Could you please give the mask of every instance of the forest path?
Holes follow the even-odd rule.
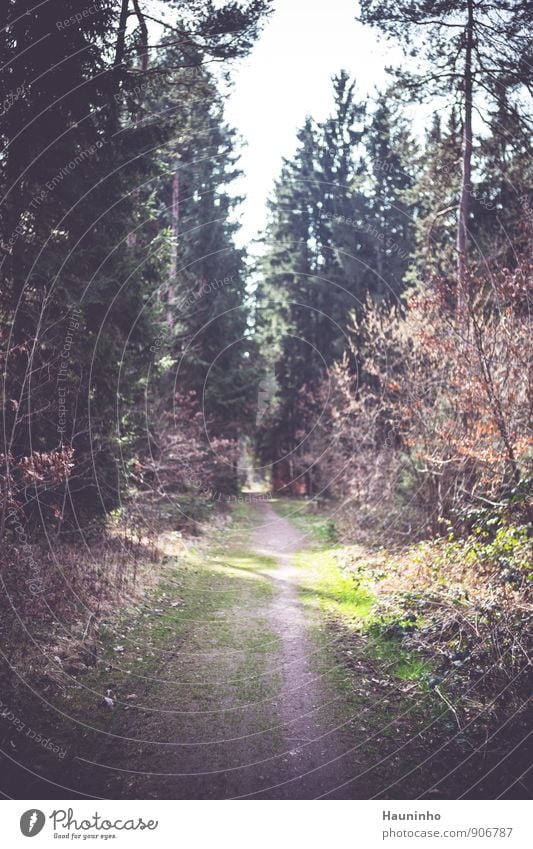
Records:
[[[92,794],[105,797],[164,798],[254,798],[313,799],[344,785],[340,798],[350,798],[349,783],[361,767],[352,751],[354,741],[338,727],[344,724],[338,709],[343,697],[329,676],[321,648],[310,636],[314,615],[299,600],[301,573],[294,563],[294,553],[306,547],[306,537],[267,503],[256,503],[247,510],[244,547],[203,562],[203,578],[197,569],[194,581],[185,590],[182,582],[179,587],[188,623],[186,633],[169,652],[156,684],[151,684],[134,714],[130,707],[119,730],[119,738],[108,742],[98,758],[84,760],[85,783],[89,780]]]
[[[102,632],[98,665],[55,695],[56,709],[36,705],[30,724],[44,737],[60,743],[68,755],[63,761],[46,751],[32,775],[15,769],[11,785],[14,798],[257,799],[457,798],[459,792],[477,798],[496,798],[503,788],[513,787],[525,766],[527,747],[517,756],[513,741],[508,773],[500,769],[508,748],[495,747],[488,760],[483,746],[477,755],[445,708],[425,684],[427,670],[423,660],[391,640],[373,636],[363,625],[373,608],[374,596],[343,569],[338,547],[331,540],[330,519],[305,502],[282,500],[273,507],[266,501],[235,505],[230,523],[215,517],[203,537],[183,538],[170,515],[161,542],[165,557],[158,570],[158,586]],[[112,692],[113,711],[102,703],[105,692]],[[17,756],[25,738],[14,738]],[[364,563],[364,550],[351,553]]]

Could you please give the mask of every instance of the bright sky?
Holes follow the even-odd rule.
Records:
[[[356,0],[275,0],[275,9],[248,58],[239,63],[233,73],[234,89],[226,105],[226,117],[229,124],[236,127],[247,143],[240,163],[245,175],[236,190],[247,197],[241,208],[242,229],[238,240],[247,246],[265,223],[265,202],[272,189],[273,182],[280,170],[282,157],[292,155],[296,144],[296,132],[308,113],[320,120],[328,115],[332,107],[331,77],[342,68],[346,69],[356,81],[360,94],[373,93],[376,87],[383,87],[386,82],[385,65],[401,63],[401,53],[390,48],[385,41],[378,43],[376,32],[354,20],[359,8]]]

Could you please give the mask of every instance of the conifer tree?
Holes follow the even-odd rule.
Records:
[[[410,193],[413,182],[412,164],[415,159],[416,151],[406,123],[397,113],[392,93],[388,92],[378,98],[366,137],[367,162],[370,173],[370,196],[368,228],[373,237],[375,278],[372,285],[373,296],[389,298],[400,295],[404,287],[404,280],[413,246],[413,214],[414,208]]]
[[[278,380],[279,400],[269,421],[263,422],[260,435],[263,456],[277,457],[292,453],[310,427],[316,409],[309,399],[317,396],[328,367],[341,360],[346,351],[346,331],[354,312],[360,312],[368,296],[378,299],[402,292],[412,239],[411,209],[407,191],[413,182],[408,163],[413,151],[409,133],[383,96],[366,131],[364,125],[366,106],[355,99],[355,87],[344,71],[333,79],[334,107],[331,117],[319,124],[308,118],[298,134],[299,145],[293,159],[285,161],[271,204],[258,292],[257,326],[261,347]]]
[[[401,0],[393,4],[383,0],[361,0],[361,20],[380,29],[385,35],[399,39],[411,57],[417,57],[418,69],[414,73],[401,69],[397,74],[402,89],[412,96],[426,98],[436,95],[452,96],[460,105],[460,118],[462,131],[460,164],[456,167],[460,176],[460,186],[457,201],[456,254],[457,268],[457,301],[459,314],[464,315],[467,300],[466,279],[468,260],[468,234],[473,186],[472,161],[474,147],[473,118],[474,108],[482,115],[486,98],[500,100],[502,81],[515,95],[531,85],[530,41],[531,7],[527,0],[424,0]],[[522,132],[528,125],[527,118],[521,114]]]
[[[460,130],[457,119],[456,111],[452,109],[444,127],[439,112],[433,116],[432,124],[426,132],[424,143],[417,161],[417,174],[409,193],[412,206],[416,213],[414,217],[414,248],[412,252],[412,260],[407,277],[408,281],[422,287],[430,284],[437,278],[454,272],[456,260],[454,246],[454,235],[456,223],[456,200],[459,189],[460,176],[456,166],[460,156]]]
[[[0,161],[0,182],[4,199],[0,212],[2,292],[0,333],[5,350],[3,383],[2,517],[9,504],[40,521],[49,516],[61,529],[66,513],[81,515],[82,523],[97,514],[101,517],[119,501],[142,429],[142,393],[152,358],[150,347],[159,330],[162,308],[158,295],[171,254],[170,233],[164,222],[158,222],[158,185],[165,168],[165,146],[174,151],[172,135],[189,105],[175,109],[174,121],[149,109],[150,91],[176,70],[199,69],[209,59],[233,58],[248,51],[268,4],[257,2],[219,6],[209,2],[182,4],[175,26],[165,24],[160,45],[148,44],[148,16],[143,3],[124,0],[119,4],[101,0],[90,15],[81,0],[35,7],[25,0],[3,4],[0,58],[7,71],[1,78],[3,156]],[[228,204],[217,239],[219,248],[229,240]],[[217,140],[219,160],[230,157],[229,145]],[[36,461],[33,452],[38,452],[41,472],[25,473]],[[226,203],[220,191],[213,207]],[[208,130],[213,115],[202,114]],[[32,45],[31,50],[20,52],[21,43]]]

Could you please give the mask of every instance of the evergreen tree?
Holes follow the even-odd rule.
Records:
[[[460,178],[457,166],[460,155],[460,132],[456,111],[452,109],[444,129],[439,112],[434,115],[432,123],[425,136],[425,141],[417,162],[417,176],[410,191],[410,201],[414,210],[414,249],[412,253],[412,261],[407,278],[412,283],[423,286],[448,273],[453,273],[456,261],[454,246],[454,236],[457,202]]]
[[[456,166],[461,179],[458,199],[456,241],[458,312],[463,315],[467,300],[466,277],[468,258],[468,234],[473,187],[472,162],[474,148],[473,113],[476,106],[481,115],[487,96],[500,100],[503,79],[507,90],[515,93],[515,105],[519,104],[519,93],[531,85],[530,32],[532,19],[531,6],[526,0],[417,0],[404,0],[391,4],[385,0],[361,0],[361,21],[377,27],[388,36],[398,38],[413,57],[417,56],[419,68],[415,74],[402,68],[398,73],[401,88],[412,96],[425,98],[437,95],[452,95],[460,105],[462,131],[460,164]],[[526,130],[528,123],[523,113],[521,117],[522,133]],[[412,43],[418,38],[416,51]]]
[[[260,265],[261,280],[256,293],[257,306],[256,317],[260,346],[265,353],[266,371],[273,370],[279,391],[280,402],[277,407],[275,422],[268,419],[263,422],[260,451],[262,459],[276,459],[294,449],[298,424],[297,393],[304,384],[317,380],[323,369],[316,331],[319,320],[317,309],[317,286],[324,283],[315,275],[322,256],[316,239],[317,207],[320,197],[316,172],[316,128],[310,118],[298,134],[299,147],[294,160],[284,162],[280,177],[275,186],[273,200],[269,203],[270,219],[265,239],[265,255]]]
[[[10,504],[42,521],[52,516],[59,529],[68,515],[84,522],[119,503],[142,428],[142,396],[163,307],[157,296],[171,255],[170,230],[158,221],[158,187],[165,169],[165,150],[176,152],[172,134],[189,109],[173,100],[174,118],[147,109],[159,81],[178,70],[192,100],[203,84],[186,70],[200,68],[207,59],[240,56],[248,50],[267,5],[261,2],[220,7],[208,2],[183,4],[176,27],[164,30],[161,46],[154,51],[148,44],[148,29],[142,3],[123,0],[119,5],[102,0],[89,15],[80,0],[68,0],[59,11],[50,4],[35,8],[25,0],[4,4],[1,15],[0,58],[8,71],[1,80],[3,154],[0,163],[0,180],[4,202],[0,211],[2,290],[0,332],[6,350],[4,375],[2,523]],[[220,207],[224,221],[215,239],[219,253],[229,241],[228,204],[216,187],[212,210]],[[230,153],[220,128],[217,153],[222,159]],[[171,56],[169,51],[178,29],[183,37]],[[213,114],[199,116],[208,126]],[[230,269],[220,268],[229,277],[241,258]],[[19,51],[22,43],[32,45],[32,50]],[[133,13],[135,27],[125,26]]]
[[[405,122],[397,114],[392,93],[388,91],[378,99],[366,137],[367,158],[371,181],[368,223],[368,230],[372,235],[375,255],[374,264],[375,278],[372,284],[372,293],[374,297],[398,296],[404,288],[404,280],[413,247],[413,219],[414,205],[409,194],[413,184],[412,164],[415,159],[415,147]]]
[[[500,95],[498,102],[492,112],[487,134],[480,141],[476,183],[473,188],[472,205],[473,209],[471,231],[479,259],[491,267],[497,265],[514,268],[521,257],[531,252],[531,216],[529,212],[533,203],[533,176],[531,143],[524,134],[521,116],[502,84],[499,89]]]
[[[238,226],[233,213],[240,199],[229,195],[230,184],[237,176],[234,133],[224,124],[220,103],[214,103],[210,111],[203,137],[182,153],[182,217],[177,249],[177,265],[180,281],[178,297],[183,305],[176,316],[180,347],[180,368],[185,384],[203,398],[204,414],[218,433],[234,433],[240,429],[255,398],[253,368],[250,356],[251,341],[248,337],[249,308],[246,290],[247,271],[244,251],[236,247],[234,237]]]
[[[258,306],[257,317],[258,335],[268,371],[273,370],[278,382],[278,403],[273,405],[270,417],[262,422],[259,438],[263,460],[289,455],[293,466],[309,464],[304,442],[318,411],[310,399],[316,398],[328,368],[346,354],[346,333],[354,312],[360,312],[368,296],[380,299],[401,293],[412,244],[411,202],[407,192],[413,181],[408,161],[414,153],[409,134],[384,95],[367,130],[363,130],[366,107],[355,100],[354,86],[344,71],[333,79],[334,109],[331,117],[319,125],[308,118],[298,135],[299,146],[293,159],[285,162],[274,191],[257,295]]]

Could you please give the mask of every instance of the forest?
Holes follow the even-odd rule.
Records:
[[[531,313],[533,307],[532,8],[525,0],[353,0],[353,18],[405,58],[371,94],[342,66],[331,80],[331,113],[306,117],[270,191],[265,227],[249,247],[240,238],[243,139],[225,116],[234,73],[253,52],[277,7],[271,0],[66,0],[59,3],[4,0],[0,13],[0,327],[2,378],[0,469],[0,754],[2,795],[14,798],[532,798],[530,735],[533,405]]]

